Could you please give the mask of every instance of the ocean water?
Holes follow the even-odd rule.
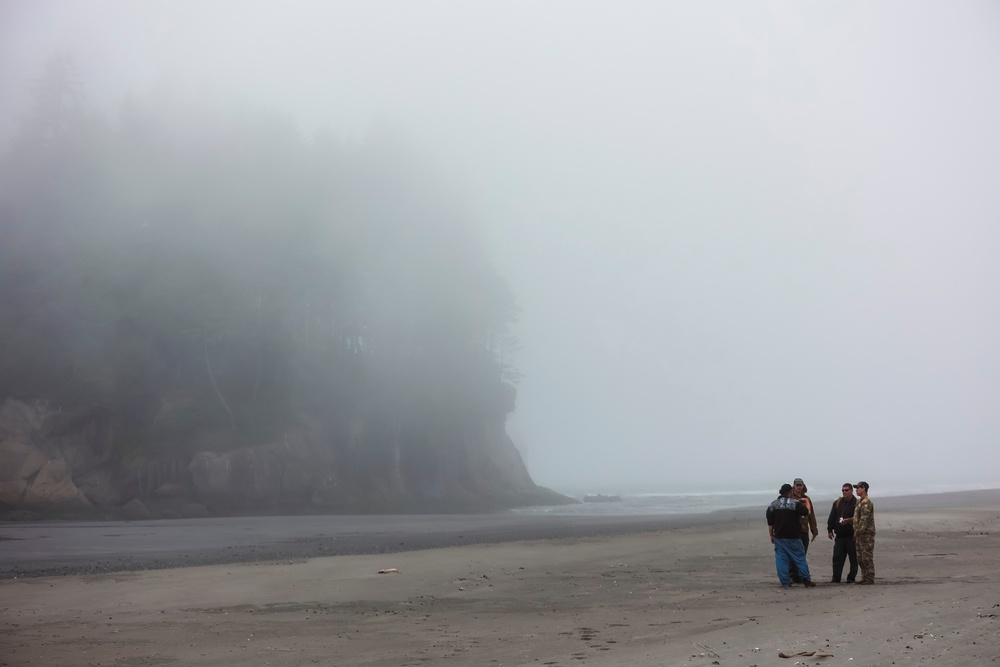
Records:
[[[528,507],[512,510],[518,513],[530,515],[574,516],[605,516],[626,515],[630,516],[684,514],[693,514],[732,509],[758,508],[763,512],[767,505],[777,497],[777,490],[748,490],[695,493],[620,493],[602,492],[606,495],[616,495],[621,498],[621,502],[583,502],[571,505]],[[874,498],[885,497],[941,493],[970,490],[999,488],[1000,484],[978,483],[962,484],[938,484],[914,486],[899,485],[880,489]],[[825,512],[836,497],[841,484],[826,484],[823,491],[817,493],[811,487],[809,494],[816,506],[821,521],[825,520]],[[585,495],[598,495],[594,493],[579,493],[562,491],[565,495],[582,501]]]
[[[773,491],[738,491],[733,492],[681,493],[656,493],[614,494],[621,498],[621,502],[583,502],[571,505],[547,506],[520,508],[512,511],[529,515],[575,516],[603,516],[626,515],[630,516],[703,513],[727,509],[759,507],[763,510],[778,495]],[[564,494],[582,501],[585,494]]]

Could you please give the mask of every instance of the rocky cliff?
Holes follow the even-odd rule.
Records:
[[[398,428],[395,438],[375,448],[357,438],[340,438],[332,426],[304,416],[273,441],[249,447],[226,448],[225,437],[213,444],[211,434],[200,434],[195,440],[209,446],[189,455],[156,455],[123,460],[110,445],[113,437],[100,413],[68,415],[43,406],[9,399],[0,404],[0,518],[31,519],[47,517],[170,518],[246,513],[480,512],[522,505],[567,502],[567,498],[534,484],[500,420],[430,439],[419,429]]]
[[[35,86],[36,99],[8,151],[0,151],[0,509],[48,513],[177,516],[224,512],[335,512],[476,511],[559,499],[534,485],[503,427],[514,406],[517,301],[476,233],[478,224],[451,184],[437,181],[406,142],[376,131],[358,146],[275,131],[275,119],[229,113],[198,97],[129,99],[127,115],[109,119],[84,107],[73,61],[59,56],[49,62]]]

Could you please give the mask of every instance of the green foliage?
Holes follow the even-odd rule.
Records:
[[[114,121],[87,112],[71,60],[56,57],[37,83],[34,109],[4,159],[0,190],[0,395],[46,400],[72,410],[101,409],[111,415],[121,452],[187,446],[191,434],[208,429],[227,433],[234,445],[273,439],[297,412],[347,424],[359,413],[389,425],[406,420],[438,429],[460,417],[504,414],[501,383],[516,377],[508,357],[515,346],[507,328],[516,314],[512,295],[485,258],[463,219],[402,143],[382,133],[360,146],[341,145],[327,137],[305,142],[292,123],[276,115],[249,117],[224,112],[205,99],[184,99],[161,91],[127,100]],[[366,436],[365,447],[391,436]]]

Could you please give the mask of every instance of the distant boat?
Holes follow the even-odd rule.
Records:
[[[604,502],[622,502],[622,498],[617,495],[596,494],[594,495],[585,495],[583,498],[583,502],[593,502],[597,503]]]

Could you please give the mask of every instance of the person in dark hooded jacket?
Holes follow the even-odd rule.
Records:
[[[793,582],[789,572],[789,564],[795,564],[802,583],[808,588],[816,586],[811,579],[800,537],[800,517],[808,517],[808,509],[801,500],[791,497],[792,485],[784,484],[779,491],[779,495],[768,507],[765,514],[770,540],[774,546],[776,570],[782,588],[790,588]]]
[[[858,569],[858,561],[854,537],[853,518],[857,500],[851,483],[844,483],[842,487],[842,497],[834,501],[827,522],[828,535],[829,539],[834,540],[832,583],[840,583],[845,561],[849,559],[850,567],[846,582],[854,584]]]

